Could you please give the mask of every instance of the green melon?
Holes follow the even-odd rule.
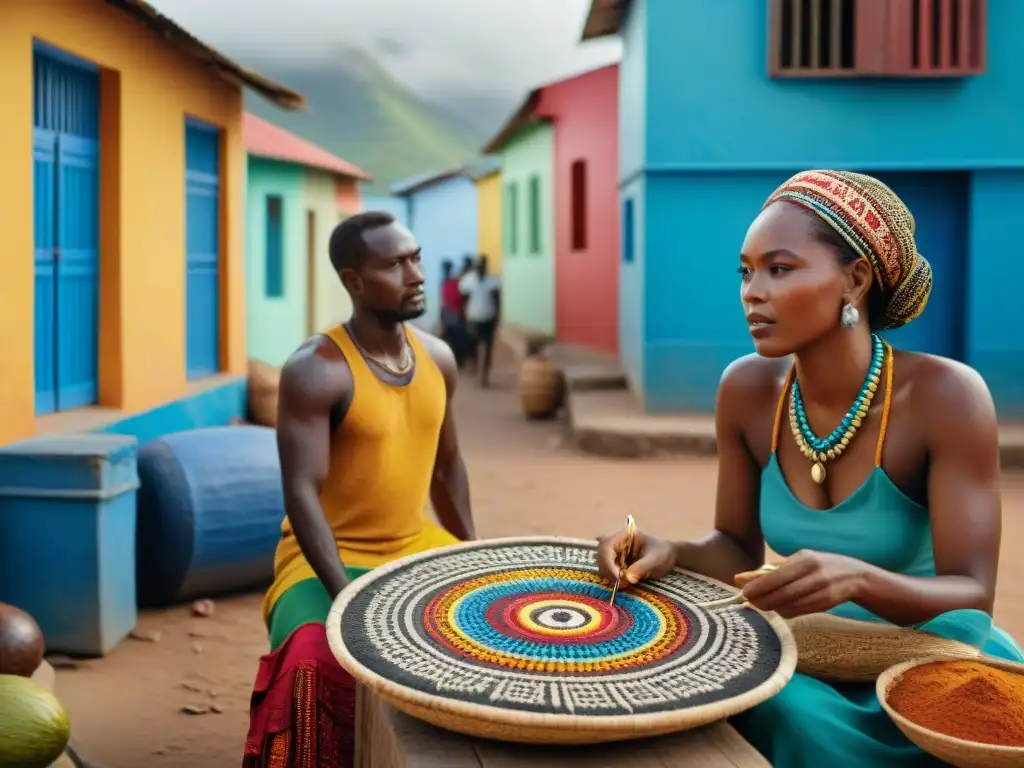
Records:
[[[63,754],[70,737],[70,725],[67,713],[59,701],[50,691],[27,678],[11,675],[0,675],[0,766],[7,768],[47,768]]]

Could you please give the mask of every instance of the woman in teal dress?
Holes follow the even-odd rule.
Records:
[[[874,178],[849,172],[809,171],[795,175],[771,195],[747,233],[740,256],[740,296],[756,352],[733,362],[722,375],[716,406],[719,476],[714,530],[700,541],[674,542],[639,533],[625,578],[630,583],[661,576],[677,565],[731,583],[737,573],[756,569],[764,560],[766,544],[784,558],[778,568],[747,585],[743,592],[753,605],[788,618],[819,612],[916,628],[970,643],[997,657],[1024,661],[1020,647],[992,622],[1001,530],[998,435],[994,405],[983,379],[966,365],[936,356],[893,350],[876,334],[912,322],[924,310],[932,285],[931,267],[916,250],[913,217],[894,192]],[[877,704],[873,684],[828,684],[798,673],[779,695],[733,719],[733,724],[776,768],[891,768],[920,768],[942,765],[905,739]],[[614,580],[625,531],[600,539],[599,564],[604,577]]]

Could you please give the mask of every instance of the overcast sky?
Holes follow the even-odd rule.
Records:
[[[512,103],[537,84],[619,60],[620,48],[617,39],[577,43],[590,0],[151,0],[155,6],[207,43],[246,63],[271,60],[313,62],[329,58],[339,45],[354,44],[372,53],[390,72],[424,96],[444,101],[487,94]]]

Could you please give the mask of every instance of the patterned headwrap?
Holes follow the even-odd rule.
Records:
[[[872,320],[882,330],[898,328],[918,317],[926,306],[933,283],[931,265],[918,253],[915,242],[915,221],[909,209],[890,188],[873,177],[845,171],[811,170],[795,175],[776,190],[765,203],[764,208],[780,199],[798,204],[816,214],[838,232],[857,254],[868,261],[885,299],[885,317]]]

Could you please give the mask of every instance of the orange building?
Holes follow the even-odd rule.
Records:
[[[0,162],[5,182],[0,191],[3,231],[0,339],[0,445],[38,434],[95,429],[136,434],[141,441],[178,429],[225,423],[244,408],[245,334],[243,228],[246,155],[242,138],[242,88],[248,86],[288,110],[302,107],[302,96],[241,67],[208,47],[140,0],[34,0],[4,4],[0,29],[0,71],[4,72],[5,117],[0,123]]]

